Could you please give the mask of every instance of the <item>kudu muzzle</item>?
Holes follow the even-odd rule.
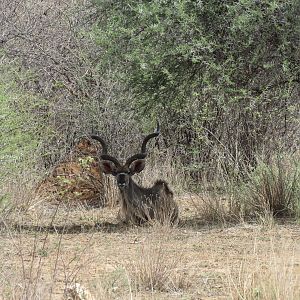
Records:
[[[120,189],[126,189],[124,188],[128,187],[129,183],[129,174],[124,172],[120,173],[119,172],[116,176],[117,184]]]

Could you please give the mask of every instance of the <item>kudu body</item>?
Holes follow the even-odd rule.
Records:
[[[140,186],[132,179],[132,175],[139,173],[145,168],[145,159],[147,155],[146,146],[149,140],[159,135],[159,123],[155,132],[146,136],[143,141],[140,153],[134,155],[127,159],[125,164],[121,165],[118,159],[107,154],[107,146],[103,139],[94,135],[90,136],[102,144],[102,153],[100,157],[100,164],[104,173],[106,174],[110,174],[116,177],[117,184],[121,195],[121,206],[120,213],[125,222],[130,222],[139,225],[147,221],[156,220],[161,223],[170,222],[171,224],[178,223],[178,207],[174,199],[173,194],[165,181],[159,180],[150,188],[145,188]]]

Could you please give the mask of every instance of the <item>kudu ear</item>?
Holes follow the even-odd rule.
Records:
[[[110,174],[115,175],[116,173],[116,168],[115,164],[111,161],[107,160],[100,160],[100,164],[101,168],[105,174]]]
[[[133,175],[137,173],[140,173],[145,167],[145,160],[143,159],[140,159],[133,161],[130,166],[130,173]]]

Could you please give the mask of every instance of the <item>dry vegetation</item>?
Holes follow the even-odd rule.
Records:
[[[176,228],[163,227],[159,225],[151,227],[126,227],[116,221],[117,209],[107,208],[87,211],[82,209],[68,210],[61,208],[46,211],[44,206],[36,207],[27,211],[16,212],[1,223],[1,291],[2,299],[63,299],[63,295],[69,299],[291,299],[299,299],[300,293],[300,227],[294,223],[276,224],[269,226],[244,224],[234,225],[203,225],[196,220],[197,212],[192,207],[188,199],[178,198],[182,214],[181,224]],[[76,284],[86,293],[90,294],[90,298],[81,296],[75,297]]]
[[[106,202],[99,208],[83,205],[68,205],[72,199],[69,185],[65,186],[68,197],[61,196],[60,201],[54,201],[29,188],[34,180],[26,174],[29,184],[24,184],[24,179],[19,177],[5,186],[5,192],[12,197],[2,204],[0,218],[0,262],[0,299],[67,299],[74,300],[89,299],[202,299],[265,300],[300,299],[300,227],[297,221],[299,213],[299,169],[297,163],[293,166],[291,158],[260,165],[255,171],[247,173],[247,180],[233,183],[216,182],[215,187],[209,182],[201,181],[197,192],[187,192],[190,185],[188,173],[169,153],[162,162],[161,154],[154,149],[145,170],[135,180],[148,187],[158,178],[164,178],[174,190],[180,213],[180,222],[175,228],[158,224],[140,227],[123,224],[118,217],[119,197],[115,183],[111,180],[105,182]]]
[[[172,299],[293,300],[300,299],[300,185],[299,142],[300,80],[299,0],[226,1],[162,1],[77,0],[67,1],[0,0],[0,124],[0,300],[25,300]],[[121,160],[136,152],[144,134],[151,130],[158,117],[161,124],[161,136],[155,143],[150,144],[145,170],[133,179],[147,188],[158,179],[165,179],[174,193],[179,209],[179,225],[172,227],[155,223],[138,227],[122,223],[119,216],[119,193],[113,180],[100,173],[97,148],[86,138],[96,133],[109,143],[109,152]]]
[[[180,224],[174,228],[157,224],[151,226],[139,227],[124,225],[118,219],[118,207],[115,203],[116,199],[111,196],[112,205],[97,209],[81,207],[49,204],[46,199],[25,201],[20,193],[15,193],[13,205],[4,209],[1,218],[1,255],[0,283],[2,299],[245,299],[300,299],[300,226],[292,220],[278,221],[271,215],[260,217],[261,222],[246,222],[240,217],[232,217],[234,211],[231,207],[228,198],[215,193],[190,194],[178,191],[176,199],[180,209]],[[150,183],[161,174],[156,174],[157,168],[148,168],[139,180]],[[165,164],[166,178],[173,184],[178,183],[176,176],[172,182],[174,168]]]

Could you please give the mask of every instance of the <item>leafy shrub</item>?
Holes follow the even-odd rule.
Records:
[[[137,98],[129,100],[136,109],[135,117],[140,116],[147,118],[158,116],[162,119],[165,136],[164,142],[168,147],[173,146],[187,167],[197,166],[190,173],[196,179],[207,176],[211,179],[223,172],[232,175],[256,166],[256,155],[263,147],[274,151],[281,142],[287,148],[295,148],[297,144],[297,111],[300,64],[298,52],[300,28],[297,13],[300,7],[298,1],[241,0],[237,1],[193,1],[189,0],[173,1],[107,1],[97,0],[99,19],[93,33],[96,41],[103,50],[99,64],[103,68],[117,65],[118,76]]]
[[[49,138],[48,130],[45,123],[42,120],[42,113],[41,109],[43,105],[43,101],[36,97],[17,88],[13,81],[9,81],[9,74],[6,72],[6,80],[1,78],[0,83],[0,120],[1,124],[0,137],[0,161],[1,165],[0,172],[0,196],[11,192],[10,186],[21,184],[19,179],[18,181],[18,176],[23,176],[22,184],[28,183],[35,176],[35,172],[39,157],[36,156],[37,150],[44,138]],[[11,183],[6,185],[9,181]],[[41,113],[37,113],[39,110]]]

